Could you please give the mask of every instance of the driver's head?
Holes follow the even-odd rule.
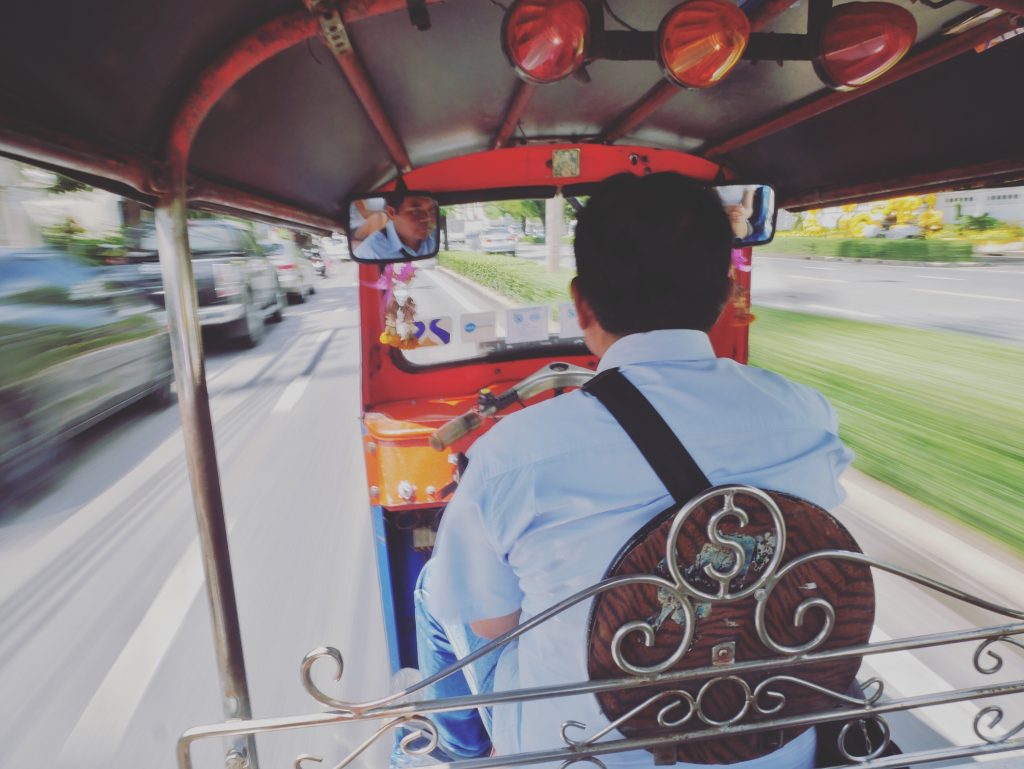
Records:
[[[714,324],[729,294],[731,283],[729,276],[733,231],[716,193],[709,187],[668,171],[641,177],[628,174],[615,175],[601,183],[579,215],[575,235],[576,291],[586,300],[601,327],[610,334],[621,335],[663,329],[693,329],[707,331]]]
[[[436,224],[436,204],[432,197],[399,192],[385,194],[387,212],[401,241],[407,246],[417,248],[434,231]]]

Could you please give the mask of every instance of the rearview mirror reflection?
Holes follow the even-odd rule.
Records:
[[[715,188],[730,219],[736,239],[736,245],[747,246],[761,245],[770,242],[774,235],[777,214],[775,192],[771,186],[760,184],[733,184],[729,185],[716,185]]]
[[[350,253],[356,262],[383,262],[412,261],[434,257],[438,251],[439,206],[431,193],[419,191],[403,191],[356,197],[351,200],[348,209],[347,229]]]

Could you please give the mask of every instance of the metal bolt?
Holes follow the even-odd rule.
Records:
[[[225,769],[250,769],[250,765],[247,751],[244,748],[240,749],[233,749],[227,753],[225,760]]]
[[[366,446],[367,452],[371,454],[375,454],[377,450],[377,444],[373,442],[369,442]]]
[[[406,480],[401,480],[398,485],[398,495],[403,501],[410,502],[415,497],[416,487],[410,482]]]
[[[425,488],[425,492],[428,497],[432,499],[436,496],[437,490],[435,486],[431,485]]]
[[[379,497],[380,493],[379,487],[375,486],[371,486],[369,489],[370,497]]]

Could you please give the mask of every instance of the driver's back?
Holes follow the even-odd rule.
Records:
[[[670,496],[625,432],[597,400],[577,390],[507,417],[473,446],[469,469],[444,517],[428,579],[429,607],[440,619],[468,621],[508,614],[522,606],[523,620],[599,581],[612,558],[635,531],[672,504]],[[715,357],[706,333],[689,330],[664,330],[624,336],[604,354],[599,371],[618,366],[663,416],[713,484],[740,483],[787,492],[828,508],[842,500],[838,477],[853,457],[838,439],[836,415],[821,394],[769,372]],[[586,601],[530,631],[505,652],[497,672],[495,689],[538,686],[586,680],[585,626],[590,603]],[[559,746],[561,725],[569,719],[587,724],[586,737],[607,724],[590,695],[496,707],[493,741],[499,754]],[[602,757],[608,766],[651,765],[651,756],[643,751]],[[774,765],[793,767],[792,756],[772,755],[758,763],[759,769]],[[809,738],[786,749],[806,752]]]

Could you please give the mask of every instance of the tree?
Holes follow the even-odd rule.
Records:
[[[56,178],[53,184],[48,187],[47,191],[51,193],[58,194],[83,191],[90,191],[94,188],[89,185],[60,174],[55,174]]]

